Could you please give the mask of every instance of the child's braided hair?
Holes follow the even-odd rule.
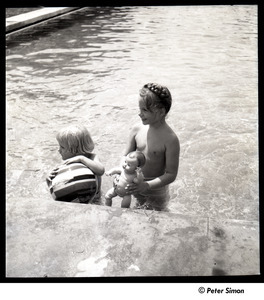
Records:
[[[150,91],[156,95],[158,99],[155,99],[155,102],[158,102],[154,105],[159,108],[165,107],[166,113],[170,112],[169,111],[171,106],[172,100],[170,92],[167,87],[163,86],[159,84],[153,83],[148,83],[146,84],[145,84],[140,92],[140,94],[142,97],[146,97],[147,96],[146,89]],[[150,103],[146,98],[147,106],[151,107],[155,103]]]

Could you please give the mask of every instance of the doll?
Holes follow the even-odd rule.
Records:
[[[105,196],[106,202],[104,203],[108,206],[112,206],[112,198],[119,196],[123,198],[121,205],[122,208],[129,208],[131,203],[131,195],[126,194],[127,190],[126,189],[127,184],[134,182],[134,183],[138,183],[144,180],[144,178],[140,168],[144,165],[146,160],[144,154],[138,151],[133,151],[128,154],[125,158],[125,160],[122,165],[122,167],[117,167],[112,169],[105,174],[109,176],[116,174],[121,174],[115,177],[112,189],[108,190]]]

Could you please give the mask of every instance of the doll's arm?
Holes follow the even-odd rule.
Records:
[[[122,168],[120,167],[115,167],[109,170],[110,171],[105,172],[105,175],[110,176],[114,175],[115,174],[119,174],[120,175],[122,171]]]
[[[141,170],[142,169],[138,169],[137,171],[137,175],[134,179],[133,182],[136,183],[143,182],[144,180],[144,176]]]

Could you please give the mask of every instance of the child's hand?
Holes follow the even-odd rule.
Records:
[[[127,190],[127,194],[134,194],[143,193],[149,190],[150,188],[148,183],[144,181],[143,182],[133,183],[128,184],[126,188],[125,189]]]
[[[50,172],[46,178],[46,181],[48,185],[50,185],[52,181],[53,178],[57,175],[59,168],[60,167],[57,167],[55,168]]]
[[[47,177],[48,178],[52,180],[57,174],[59,169],[59,167],[54,168],[52,171],[51,171]]]

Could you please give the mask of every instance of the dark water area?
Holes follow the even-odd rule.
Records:
[[[36,197],[41,201],[52,200],[45,184],[45,174],[61,161],[55,136],[58,130],[70,124],[81,123],[88,127],[96,143],[96,151],[107,170],[119,163],[131,127],[138,122],[138,91],[146,82],[156,82],[166,85],[171,91],[173,102],[167,121],[179,137],[181,145],[180,164],[177,180],[170,185],[171,202],[169,207],[172,212],[228,219],[258,220],[259,191],[258,186],[258,94],[257,7],[253,5],[233,6],[117,7],[87,8],[41,24],[24,31],[8,35],[6,39],[6,90],[7,198]],[[103,176],[103,194],[112,186],[112,180]],[[117,199],[113,205],[121,206]]]

